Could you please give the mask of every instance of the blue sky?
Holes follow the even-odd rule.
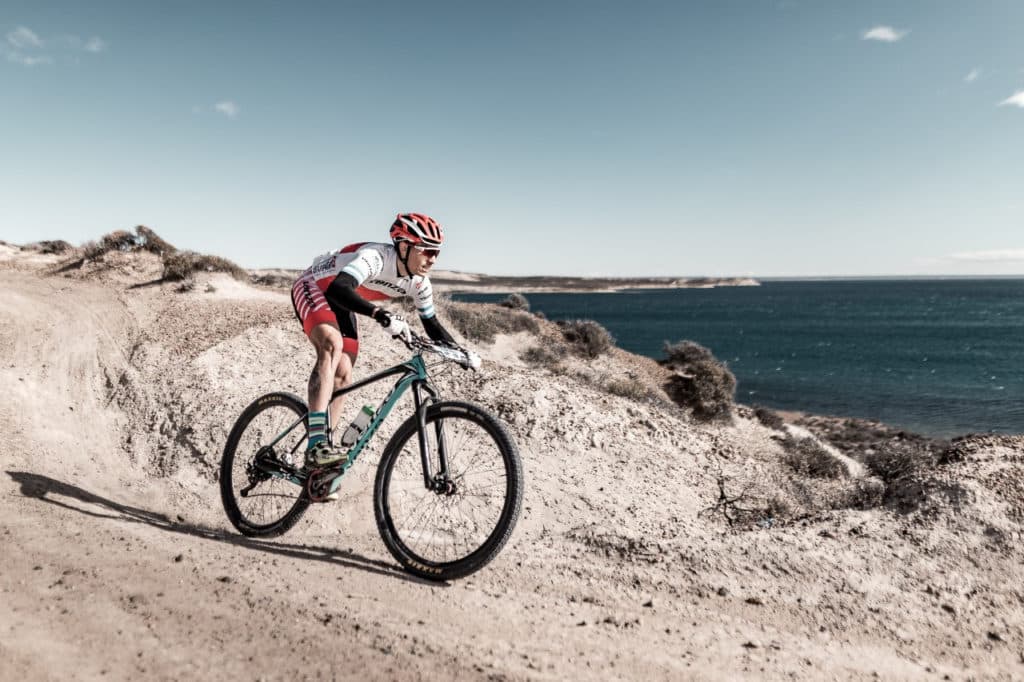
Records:
[[[5,0],[0,13],[0,239],[18,243],[57,238],[77,243],[140,223],[179,246],[225,256],[247,267],[305,267],[314,255],[354,241],[383,240],[397,211],[429,212],[446,226],[449,242],[437,267],[482,273],[612,276],[1024,274],[1024,2],[826,2],[791,0],[731,2],[143,2],[60,2]]]

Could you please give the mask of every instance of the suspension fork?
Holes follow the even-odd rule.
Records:
[[[437,490],[438,481],[445,481],[448,477],[448,466],[446,444],[443,433],[441,420],[435,424],[436,443],[439,463],[439,470],[437,476],[433,475],[431,465],[426,421],[427,411],[430,405],[439,400],[439,394],[428,382],[418,381],[412,385],[415,410],[417,417],[417,434],[425,487],[430,490]]]

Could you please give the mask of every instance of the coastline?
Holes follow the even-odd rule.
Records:
[[[742,277],[699,277],[691,278],[669,277],[634,278],[567,277],[551,276],[495,276],[445,271],[436,271],[430,275],[432,284],[440,290],[455,293],[614,293],[635,290],[658,289],[705,289],[730,286],[760,286],[760,282],[754,278]]]

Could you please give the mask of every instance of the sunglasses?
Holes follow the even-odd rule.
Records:
[[[419,245],[412,245],[412,248],[423,254],[428,257],[432,256],[437,257],[441,253],[439,248],[428,247]]]

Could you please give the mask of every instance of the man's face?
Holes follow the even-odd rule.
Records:
[[[411,274],[416,275],[423,276],[427,275],[439,255],[439,249],[420,246],[416,246],[406,243],[408,250],[408,257],[407,261]]]

